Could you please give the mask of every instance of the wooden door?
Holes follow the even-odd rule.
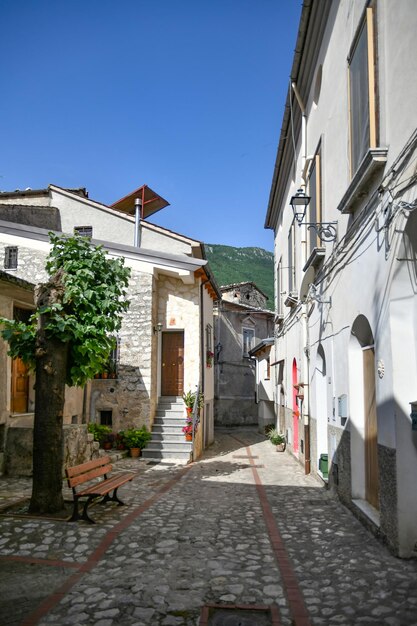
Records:
[[[12,360],[12,383],[11,406],[12,413],[26,413],[28,410],[28,368],[19,357]]]
[[[184,376],[184,332],[164,332],[162,335],[162,355],[161,396],[182,396],[184,390],[183,386]]]
[[[379,483],[378,460],[377,435],[377,422],[376,399],[375,376],[375,360],[374,351],[371,347],[363,350],[364,392],[365,434],[365,487],[366,499],[374,508],[379,509]]]

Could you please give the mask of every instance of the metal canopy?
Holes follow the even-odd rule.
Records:
[[[141,219],[146,218],[169,205],[169,203],[146,185],[143,185],[126,196],[111,205],[111,208],[131,215],[135,215],[135,199],[139,198],[142,203]]]

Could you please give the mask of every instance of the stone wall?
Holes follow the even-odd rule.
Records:
[[[18,265],[17,269],[4,271],[13,276],[17,277],[35,284],[46,281],[48,277],[45,267],[47,252],[40,250],[35,250],[19,245],[18,248]],[[1,242],[0,245],[0,259],[4,259],[4,248],[13,244],[5,244]]]
[[[393,551],[397,554],[399,549],[397,507],[398,509],[397,489],[396,450],[382,445],[378,444],[378,461],[380,473],[380,482],[379,486],[380,496],[380,517],[381,531]]]
[[[124,317],[122,327],[119,334],[120,340],[120,359],[118,371],[118,378],[114,380],[91,380],[90,420],[94,422],[100,422],[100,411],[107,410],[112,410],[113,431],[116,431],[130,427],[139,427],[143,425],[151,428],[154,411],[151,404],[152,386],[152,344],[154,339],[152,315],[153,279],[152,274],[132,271],[127,297],[130,301],[130,306]]]
[[[59,210],[53,207],[37,207],[21,205],[0,205],[0,220],[42,228],[48,230],[61,231],[61,222]]]
[[[33,429],[26,427],[9,427],[7,431],[5,447],[5,473],[9,476],[32,476]],[[64,452],[63,475],[65,467],[71,466],[85,462],[99,456],[99,447],[98,443],[93,441],[93,435],[87,432],[87,425],[67,425],[63,427],[64,437]]]

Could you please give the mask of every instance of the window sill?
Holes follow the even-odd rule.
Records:
[[[343,214],[349,214],[353,213],[358,203],[368,194],[370,181],[378,172],[384,168],[387,160],[388,148],[377,148],[368,150],[357,170],[347,190],[337,208]]]
[[[312,251],[306,263],[303,268],[304,273],[310,267],[316,269],[323,263],[325,256],[325,248],[319,247],[315,247]]]

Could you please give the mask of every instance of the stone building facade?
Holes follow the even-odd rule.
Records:
[[[270,336],[273,330],[273,313],[264,308],[267,297],[251,282],[220,287],[222,299],[216,302],[214,314],[215,368],[215,425],[223,426],[258,425],[258,408],[255,395],[256,369],[255,360],[251,358],[250,350],[263,339]],[[249,306],[247,302],[258,303],[262,306]]]
[[[45,263],[50,247],[47,229],[32,224],[34,214],[37,224],[42,223],[40,212],[44,211],[45,225],[50,225],[51,208],[69,234],[77,227],[88,227],[93,235],[92,243],[100,243],[112,258],[123,257],[131,272],[127,296],[131,303],[123,318],[122,327],[117,338],[117,349],[112,357],[115,372],[90,381],[84,389],[67,388],[64,412],[64,424],[81,425],[91,421],[110,425],[114,431],[145,425],[151,430],[161,394],[161,381],[164,377],[163,362],[163,341],[176,333],[183,341],[182,372],[176,390],[179,396],[189,389],[204,388],[205,406],[201,417],[207,438],[199,444],[200,450],[213,439],[213,409],[214,397],[213,370],[206,366],[206,327],[213,326],[213,300],[218,294],[204,255],[204,248],[201,243],[142,220],[140,224],[141,243],[150,247],[129,245],[134,239],[135,217],[127,212],[94,202],[87,197],[85,191],[64,190],[51,185],[47,190],[24,192],[0,193],[0,215],[8,219],[0,221],[0,258],[6,263],[10,249],[16,250],[17,260],[16,267],[5,267],[3,271],[7,281],[0,284],[0,312],[6,317],[12,318],[20,307],[28,311],[33,308],[33,286],[46,280]],[[12,360],[6,355],[7,347],[0,340],[0,354],[4,384],[0,392],[0,424],[7,440],[7,430],[24,421],[25,426],[30,426],[34,408],[32,393],[33,375],[29,376],[28,395],[24,409],[18,412],[13,410]],[[113,241],[94,240],[94,232],[104,235],[103,222],[107,236],[112,233]],[[13,292],[2,285],[22,281]],[[14,206],[19,206],[17,222],[12,222]]]

